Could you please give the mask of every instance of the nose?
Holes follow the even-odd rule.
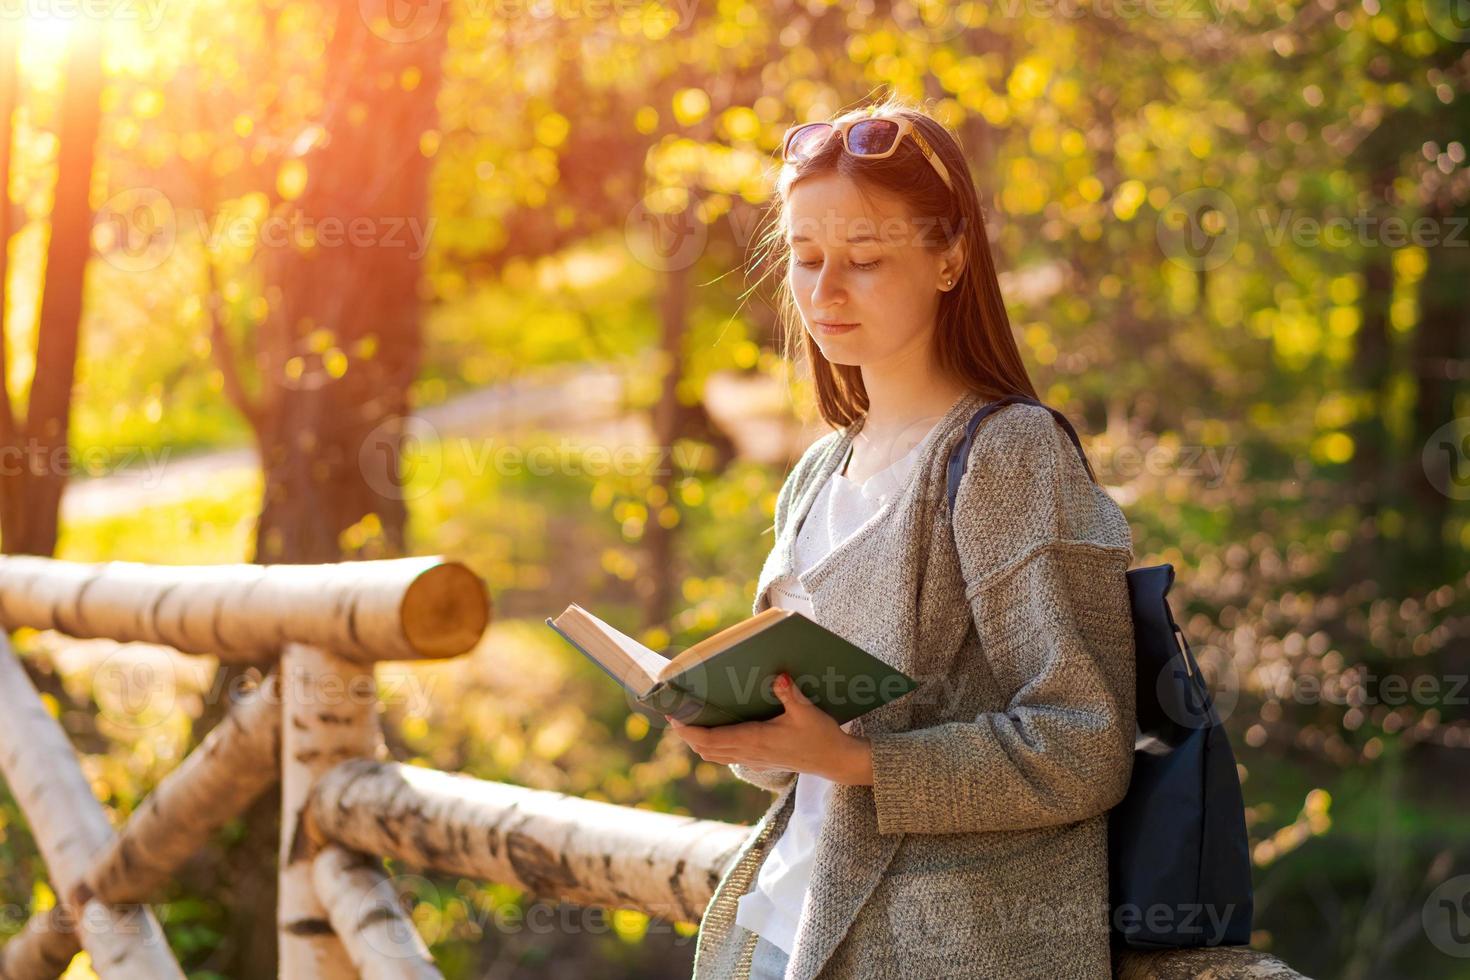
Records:
[[[845,288],[840,273],[838,263],[832,262],[825,262],[818,274],[812,288],[811,301],[813,307],[822,316],[845,302]]]

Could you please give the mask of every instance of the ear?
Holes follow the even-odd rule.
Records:
[[[965,266],[966,254],[964,237],[960,236],[941,255],[938,279],[938,288],[942,291],[948,291],[953,288],[953,284],[958,283]],[[952,285],[946,285],[947,281]]]

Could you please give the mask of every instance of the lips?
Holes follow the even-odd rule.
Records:
[[[819,331],[825,334],[838,334],[847,332],[856,328],[860,324],[855,322],[851,323],[842,323],[815,321],[815,325]]]

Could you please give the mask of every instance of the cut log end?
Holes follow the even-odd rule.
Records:
[[[492,603],[484,582],[462,563],[448,562],[427,569],[413,580],[404,594],[399,610],[406,642],[425,659],[451,658],[467,653],[477,645],[491,621]]]

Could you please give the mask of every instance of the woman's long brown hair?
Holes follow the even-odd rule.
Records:
[[[829,140],[820,151],[797,165],[783,164],[777,182],[777,196],[766,231],[758,238],[752,268],[778,280],[776,303],[783,334],[783,352],[789,363],[795,363],[798,346],[811,370],[819,412],[828,425],[843,427],[866,413],[869,404],[859,367],[830,363],[804,326],[785,274],[789,253],[787,239],[787,206],[792,186],[803,180],[828,173],[850,177],[864,187],[902,199],[918,227],[936,229],[938,234],[925,236],[926,247],[942,251],[964,237],[966,259],[955,288],[941,294],[935,337],[939,365],[967,388],[993,399],[1016,393],[1038,398],[1015,341],[998,281],[975,185],[958,141],[949,129],[907,100],[891,96],[871,106],[881,112],[900,113],[910,119],[946,167],[956,187],[952,193],[912,140],[905,137],[897,151],[883,160],[861,159],[844,152],[838,140]],[[864,105],[834,120],[866,115],[873,109]]]

